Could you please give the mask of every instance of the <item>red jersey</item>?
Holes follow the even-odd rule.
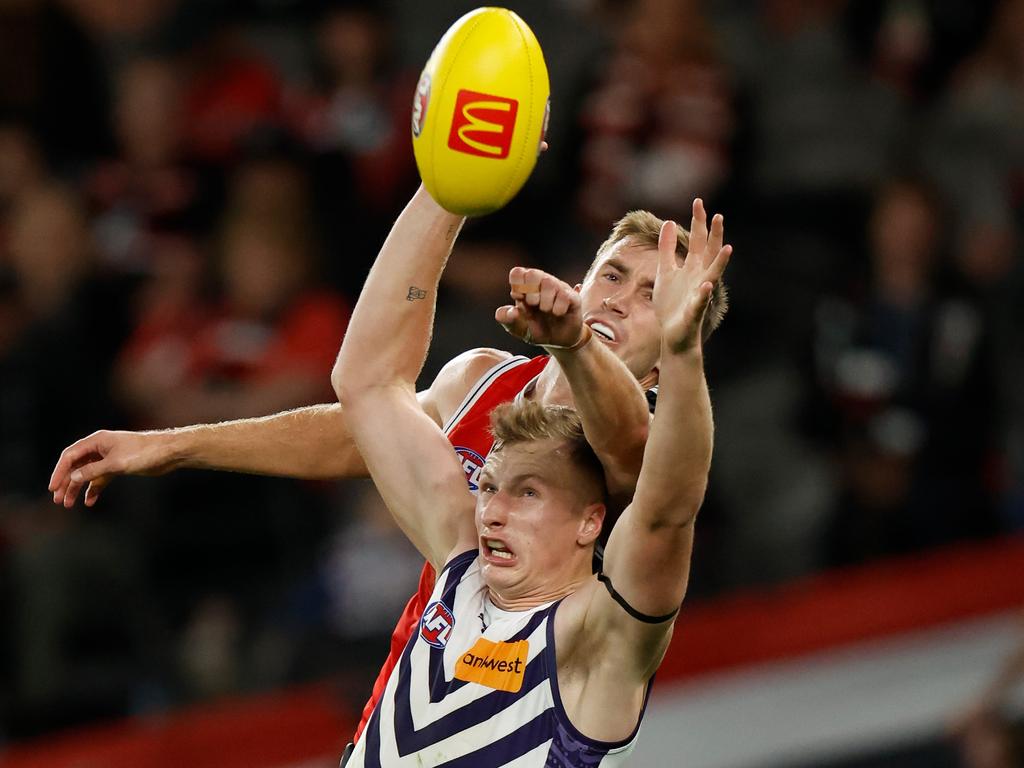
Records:
[[[513,400],[541,371],[550,359],[546,355],[529,359],[519,355],[496,365],[481,377],[445,425],[444,431],[462,462],[470,489],[475,493],[478,487],[478,479],[485,460],[493,445],[493,437],[490,431],[490,413],[496,406]],[[392,634],[389,654],[374,684],[371,696],[365,706],[353,740],[358,740],[383,691],[396,664],[418,624],[435,584],[435,573],[430,563],[424,563],[417,591],[409,600]]]

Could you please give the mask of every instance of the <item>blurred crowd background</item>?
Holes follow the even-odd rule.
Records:
[[[94,509],[55,507],[45,487],[62,448],[98,428],[149,429],[254,416],[333,399],[328,374],[364,277],[391,223],[418,183],[409,137],[410,102],[419,70],[440,34],[474,2],[267,0],[0,0],[0,745],[76,725],[333,676],[360,706],[421,565],[366,482],[305,482],[200,472],[116,480]],[[718,425],[713,478],[698,532],[691,599],[1024,528],[1024,0],[526,0],[511,3],[534,29],[544,49],[552,80],[551,148],[521,195],[506,210],[467,225],[444,280],[435,341],[425,378],[457,352],[482,344],[520,351],[493,321],[513,264],[537,265],[577,282],[615,219],[634,206],[686,221],[693,195],[723,214],[736,254],[729,272],[733,308],[705,352]]]

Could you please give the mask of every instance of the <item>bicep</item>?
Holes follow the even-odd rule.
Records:
[[[638,675],[644,679],[656,669],[671,637],[674,615],[686,594],[693,544],[693,523],[683,526],[650,526],[627,508],[615,525],[605,550],[602,571],[619,597],[633,611],[651,620],[646,622],[630,614],[604,584],[596,585],[588,611],[587,625],[608,644],[616,645],[618,653],[631,657]]]
[[[468,488],[463,471],[450,444],[434,421],[420,406],[414,394],[399,387],[378,387],[361,395],[347,410],[348,421],[354,439],[379,492],[401,528],[416,547],[433,564],[440,565],[460,540],[472,538],[474,499]]]

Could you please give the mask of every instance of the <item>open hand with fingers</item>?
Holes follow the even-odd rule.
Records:
[[[53,494],[54,503],[68,507],[73,506],[83,487],[86,488],[84,503],[90,507],[95,504],[104,488],[116,477],[122,475],[142,475],[155,476],[171,471],[176,464],[167,433],[114,431],[102,430],[81,439],[64,449],[53,471],[48,487]]]
[[[584,327],[579,293],[570,285],[539,269],[515,267],[509,273],[510,294],[513,304],[499,307],[494,318],[512,335],[530,344],[558,347],[572,347],[582,340],[587,331]]]
[[[723,245],[724,233],[724,220],[721,214],[713,216],[710,233],[707,224],[707,217],[701,198],[696,198],[693,204],[688,253],[683,263],[679,265],[675,253],[677,224],[667,220],[662,227],[659,238],[659,262],[653,297],[656,316],[661,324],[663,344],[674,353],[700,348],[702,324],[715,286],[721,279],[732,253],[731,245]]]

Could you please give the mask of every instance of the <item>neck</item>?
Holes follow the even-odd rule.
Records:
[[[508,594],[509,590],[499,590],[488,586],[488,592],[492,603],[498,608],[508,611],[525,611],[530,610],[565,597],[579,590],[590,576],[586,576],[580,576],[568,583],[562,585],[558,588],[554,589],[539,590],[534,593],[523,595]]]
[[[531,398],[546,405],[557,405],[574,406],[575,403],[569,383],[556,359],[552,355],[537,378],[535,388]]]

